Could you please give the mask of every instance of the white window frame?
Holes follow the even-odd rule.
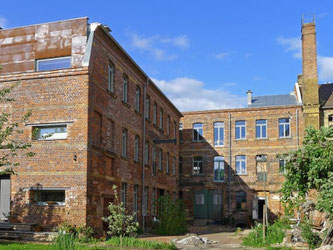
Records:
[[[145,108],[145,117],[148,121],[150,118],[150,97],[147,95],[146,94],[145,103],[146,103]]]
[[[225,180],[225,164],[224,157],[222,156],[215,156],[214,159],[214,182],[224,182]],[[217,169],[219,174],[221,170],[222,171],[224,172],[223,179],[219,179],[218,177],[216,180],[215,172]]]
[[[60,140],[67,139],[68,133],[68,125],[63,123],[58,123],[60,124],[39,124],[33,125],[33,131],[35,131],[34,133],[40,134],[40,131],[36,131],[38,129],[38,130],[42,128],[57,128],[64,127],[66,128],[65,130],[67,131],[60,133],[53,133],[47,134],[40,136],[35,134],[33,138],[33,140],[43,141],[52,140]]]
[[[167,135],[170,135],[170,117],[168,114],[167,119]]]
[[[123,75],[123,93],[122,100],[124,103],[128,103],[128,77],[127,75]]]
[[[134,161],[138,161],[139,159],[139,136],[136,135],[135,137],[134,148]]]
[[[127,195],[127,183],[122,183],[121,188],[121,202],[122,202],[124,207],[126,207],[127,201],[126,203]]]
[[[109,63],[108,66],[108,91],[111,91],[109,92],[114,93],[114,87],[115,71],[115,67],[113,63]]]
[[[255,125],[256,131],[255,129],[256,133],[255,131],[256,135],[256,139],[266,139],[268,138],[267,134],[267,119],[258,119],[255,121]],[[263,132],[263,127],[265,127],[266,129],[266,136],[264,137],[262,136]],[[261,128],[260,129],[260,136],[257,135],[257,127]],[[265,124],[257,124],[258,121],[265,121]]]
[[[141,88],[140,90],[139,86],[137,86],[136,89],[135,105],[136,111],[139,112],[140,112],[140,104],[141,92]]]
[[[183,139],[183,123],[179,123],[179,139],[182,143]]]
[[[203,123],[194,123],[193,126],[193,142],[199,142],[203,141]],[[195,126],[197,125],[201,125],[201,127],[197,128]],[[200,136],[201,135],[202,139],[200,139]],[[200,129],[201,130],[201,134],[200,133]]]
[[[63,57],[57,57],[53,58],[39,59],[36,60],[35,63],[36,72],[43,72],[39,70],[39,62],[55,61],[61,59],[70,59],[70,67],[54,69],[46,70],[42,70],[45,71],[50,71],[63,69],[67,69],[72,67],[72,60],[71,56],[67,56]]]
[[[291,136],[291,119],[289,118],[279,118],[278,121],[278,128],[279,138],[290,138]],[[287,124],[289,127],[289,135],[287,136],[285,135],[286,129],[285,130],[286,126]],[[281,124],[283,127],[283,136],[280,136],[280,128]],[[281,122],[279,121],[283,119],[288,119],[289,122]]]
[[[163,130],[163,110],[161,107],[160,111],[159,122],[159,128]]]
[[[127,157],[127,137],[128,135],[127,136],[127,132],[128,134],[127,129],[123,128],[122,133],[122,156]]]
[[[158,104],[154,103],[153,110],[153,124],[155,124],[156,126],[157,122],[157,105]]]
[[[236,140],[242,140],[246,139],[246,121],[244,120],[239,120],[235,121],[235,136]],[[244,133],[245,133],[243,136],[242,130],[243,126],[245,128]],[[239,136],[241,137],[237,138],[237,130],[239,130]],[[237,122],[244,122],[244,124],[237,124]]]
[[[224,146],[224,122],[214,122],[214,146],[216,147],[220,147]],[[215,129],[217,129],[217,138],[218,138],[216,142],[215,139]],[[221,135],[221,131],[222,129],[222,133]]]
[[[286,160],[284,159],[279,159],[279,173],[281,174],[285,174],[286,170]],[[283,162],[283,171],[281,171],[281,162]]]
[[[203,157],[200,156],[196,156],[192,158],[193,163],[192,164],[192,175],[202,175],[203,173]],[[200,160],[194,158],[198,158],[200,157],[202,159]],[[196,168],[198,168],[198,173],[196,173]],[[200,171],[200,162],[201,164],[201,174]]]
[[[247,157],[244,155],[238,155],[236,156],[235,157],[236,174],[238,175],[246,175],[247,173]],[[239,172],[237,169],[237,162],[239,162],[240,170]],[[242,167],[242,163],[246,164],[245,165],[245,171],[243,171]],[[239,158],[237,157],[241,157],[244,156],[245,158],[246,159]]]

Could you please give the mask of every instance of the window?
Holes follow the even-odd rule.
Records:
[[[134,185],[133,201],[133,211],[135,214],[135,220],[137,220],[138,204],[138,199],[139,187],[138,185]]]
[[[176,134],[177,130],[176,132],[177,128],[177,124],[176,121],[174,121],[174,125],[173,129],[174,139],[178,138],[177,137],[177,132]]]
[[[139,87],[137,85],[136,89],[135,104],[135,110],[138,112],[140,112],[140,105],[141,91]]]
[[[107,119],[106,122],[107,123],[106,128],[106,132],[105,139],[106,147],[110,150],[114,150],[115,133],[114,128],[114,123],[111,119]]]
[[[203,140],[203,124],[201,123],[195,123],[197,124],[193,124],[193,141],[198,142]]]
[[[124,207],[126,207],[127,189],[127,183],[122,183],[121,190],[121,201]]]
[[[148,206],[148,189],[147,185],[144,189],[143,200],[143,215],[146,215],[147,214]]]
[[[169,173],[169,153],[167,153],[166,164],[166,173]]]
[[[156,205],[157,197],[157,190],[154,186],[152,189],[152,193],[151,206],[151,211],[154,216],[156,214],[157,206],[156,208],[157,203]]]
[[[176,175],[176,157],[173,157],[172,170],[173,175]]]
[[[205,198],[204,194],[196,194],[195,197],[196,205],[204,205],[205,203],[205,199],[203,198]]]
[[[112,92],[113,94],[114,90],[114,86],[115,72],[115,68],[113,64],[111,62],[108,66],[108,91]]]
[[[122,156],[125,156],[126,158],[127,154],[127,130],[123,128],[122,133]]]
[[[155,145],[153,145],[152,148],[152,174],[155,175],[156,175],[156,154]]]
[[[179,157],[179,174],[183,174],[183,158],[181,157]]]
[[[214,206],[221,205],[222,205],[222,193],[216,193],[214,194],[213,195],[213,204]]]
[[[214,146],[223,146],[224,144],[224,123],[222,122],[215,122],[214,125]]]
[[[279,119],[279,137],[282,138],[286,137],[290,137],[290,119],[288,118],[283,118]]]
[[[155,124],[156,126],[157,122],[157,105],[158,104],[154,103],[153,110],[153,124]]]
[[[71,57],[60,57],[56,58],[42,59],[36,60],[36,71],[45,71],[62,69],[71,68]]]
[[[102,116],[99,112],[95,111],[94,110],[94,115],[93,132],[93,141],[95,145],[99,145],[102,144],[102,124]]]
[[[128,102],[128,77],[125,75],[123,75],[123,95],[122,100],[125,104],[126,103]]]
[[[246,193],[243,191],[240,191],[236,192],[236,209],[240,209],[245,210],[246,208]]]
[[[286,164],[286,160],[282,159],[280,159],[279,162],[279,171],[281,174],[285,173]]]
[[[236,173],[239,174],[245,174],[247,173],[246,166],[246,156],[244,155],[238,155],[240,156],[236,156]]]
[[[170,117],[168,114],[167,119],[167,135],[170,135]]]
[[[66,139],[67,137],[67,125],[51,125],[49,126],[34,126],[33,129],[34,139],[37,140],[51,140]]]
[[[134,160],[137,161],[139,160],[139,136],[136,135],[135,137],[134,148]]]
[[[159,128],[162,129],[163,129],[163,109],[160,109],[159,125]]]
[[[159,152],[159,170],[163,171],[162,170],[162,149],[160,149]]]
[[[182,143],[183,139],[183,124],[181,123],[179,123],[179,139]]]
[[[235,131],[236,135],[235,134],[236,138],[237,139],[245,139],[246,137],[246,122],[244,121],[236,121],[236,127]]]
[[[144,162],[147,166],[149,163],[149,142],[146,142],[145,145],[145,150],[144,154],[145,152],[144,158]]]
[[[146,98],[146,102],[145,113],[145,118],[149,120],[150,118],[150,98],[147,94]]]
[[[262,139],[267,138],[267,120],[263,120],[264,119],[260,120],[256,120],[256,138],[258,139]]]
[[[193,174],[195,175],[204,173],[203,172],[203,157],[194,157],[193,160]]]
[[[333,115],[329,115],[328,117],[328,121],[331,122],[333,122]]]
[[[65,205],[65,190],[35,190],[34,193],[35,202],[40,205]]]
[[[214,181],[224,181],[224,157],[222,156],[218,156],[214,157]]]
[[[257,180],[260,181],[266,181],[267,179],[267,155],[257,155],[256,158],[256,162]]]

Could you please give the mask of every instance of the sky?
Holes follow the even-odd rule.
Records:
[[[312,1],[304,0],[285,1],[255,0],[235,0],[231,1],[217,0],[167,0],[133,0],[55,1],[2,1],[0,8],[0,27],[8,28],[80,17],[87,16],[90,22],[98,22],[110,26],[112,34],[131,56],[181,111],[242,107],[246,107],[246,90],[253,90],[253,96],[283,94],[291,93],[298,74],[302,74],[301,49],[301,18],[311,21],[314,14],[317,34],[318,71],[319,83],[333,81],[333,1],[329,0]]]

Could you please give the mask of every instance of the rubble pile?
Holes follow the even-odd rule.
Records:
[[[181,247],[186,246],[193,246],[210,245],[217,244],[220,242],[216,241],[210,240],[206,237],[201,237],[195,234],[187,234],[184,238],[180,239],[177,239],[173,240],[173,243],[177,246]]]

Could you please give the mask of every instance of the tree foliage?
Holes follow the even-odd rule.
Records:
[[[28,150],[31,146],[31,144],[20,140],[20,136],[23,132],[22,126],[26,123],[31,115],[31,110],[29,110],[18,120],[14,122],[11,121],[12,114],[6,111],[5,107],[12,102],[16,100],[10,96],[13,89],[17,87],[19,83],[17,83],[7,87],[0,89],[0,103],[6,105],[2,105],[2,109],[0,115],[0,175],[10,174],[14,174],[15,172],[13,168],[14,167],[20,164],[14,160],[18,153],[22,151],[27,157],[31,157],[35,155],[33,152],[28,152]]]
[[[310,190],[315,190],[318,192],[317,209],[328,214],[331,220],[333,219],[333,127],[327,128],[323,127],[319,130],[316,130],[310,127],[306,130],[306,134],[303,143],[302,147],[283,156],[287,160],[286,165],[285,174],[286,180],[283,185],[282,190],[284,204],[289,211],[294,208],[298,208],[305,200]]]
[[[135,236],[139,226],[139,223],[135,221],[135,214],[127,214],[126,211],[124,204],[121,202],[119,202],[119,199],[117,190],[117,186],[114,185],[112,188],[114,193],[115,202],[109,204],[108,209],[110,213],[111,214],[107,217],[103,217],[102,220],[108,223],[109,232],[106,232],[112,236],[118,236],[122,238],[126,236]]]

